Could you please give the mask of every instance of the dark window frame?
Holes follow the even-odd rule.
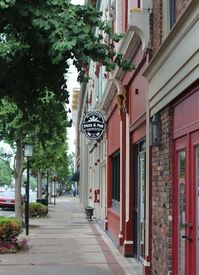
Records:
[[[176,0],[169,0],[169,26],[171,30],[176,21]]]
[[[112,155],[112,208],[113,208],[118,211],[119,211],[120,207],[120,151],[117,151],[116,153]]]

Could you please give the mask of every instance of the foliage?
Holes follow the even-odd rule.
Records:
[[[7,95],[15,100],[22,110],[28,112],[35,110],[36,104],[34,104],[46,88],[54,92],[57,98],[68,104],[69,94],[64,76],[68,70],[68,61],[72,59],[74,64],[78,69],[80,81],[85,81],[89,79],[88,70],[88,66],[91,59],[105,66],[107,71],[111,71],[118,65],[127,70],[132,68],[131,60],[125,60],[123,56],[115,52],[115,43],[121,39],[122,35],[115,34],[108,23],[102,21],[100,12],[98,11],[89,3],[82,6],[71,4],[69,0],[60,0],[32,1],[20,0],[16,1],[12,0],[0,0],[0,73],[1,77],[0,84],[0,95],[3,96]]]
[[[55,99],[55,95],[51,92],[45,91],[42,98],[38,99],[36,109],[37,110],[36,114],[27,114],[22,112],[15,103],[9,100],[8,98],[0,101],[0,137],[14,148],[17,140],[21,139],[23,143],[28,142],[34,144],[34,168],[46,170],[48,168],[50,168],[62,158],[63,158],[63,151],[66,155],[67,146],[66,139],[66,129],[70,124],[71,122],[67,120],[67,113],[63,103]]]
[[[9,157],[2,152],[2,149],[0,149],[0,186],[5,186],[3,185],[11,186],[11,182],[13,177],[13,172],[10,167],[10,161]]]
[[[20,250],[26,248],[27,248],[27,240],[25,239],[18,239],[17,236],[21,233],[22,229],[22,223],[19,221],[13,218],[4,217],[0,217],[0,254],[11,253],[15,253]]]
[[[32,217],[43,217],[47,215],[48,213],[48,207],[40,203],[32,202],[29,205],[29,216]]]
[[[32,170],[36,173],[39,171],[46,171],[47,168],[50,171],[55,171],[55,169],[59,164],[64,169],[67,165],[67,150],[66,129],[71,123],[67,118],[67,114],[64,103],[57,99],[53,92],[45,90],[42,94],[42,97],[37,99],[37,103],[35,107],[36,113],[27,113],[22,111],[15,102],[11,101],[8,97],[0,100],[0,139],[2,139],[9,144],[16,152],[16,162],[14,174],[15,178],[15,190],[19,195],[21,188],[21,181],[23,169],[25,168],[26,162],[23,163],[23,145],[26,143],[32,143],[34,146],[34,157],[31,162],[32,164]],[[17,217],[22,213],[19,199],[16,199],[16,205],[15,210],[20,209],[14,212]],[[20,158],[17,157],[20,151]]]
[[[18,238],[14,238],[8,242],[3,242],[5,241],[0,240],[0,254],[15,253],[19,251],[19,250],[26,249],[28,248],[27,241],[28,240],[24,238],[19,240]]]
[[[20,233],[22,229],[22,223],[14,218],[2,217],[0,217],[0,240],[4,242],[7,242],[11,240],[20,234]]]

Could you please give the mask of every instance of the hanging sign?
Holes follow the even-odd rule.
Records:
[[[104,119],[103,114],[98,111],[91,111],[87,112],[83,120],[82,125],[82,130],[86,136],[88,138],[92,140],[96,140],[100,138],[103,134],[105,130],[105,123]]]

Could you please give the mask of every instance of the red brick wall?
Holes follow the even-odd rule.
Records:
[[[171,111],[169,107],[167,107],[161,111],[161,145],[157,147],[153,145],[152,152],[152,270],[153,274],[162,275],[166,275],[172,268],[172,219],[171,221],[172,213],[172,120]]]
[[[162,41],[162,0],[153,0],[153,9],[152,24],[151,28],[152,40],[152,53],[155,54],[161,45]]]
[[[151,27],[152,43],[152,54],[154,55],[162,44],[162,17],[163,19],[162,12],[162,1],[165,1],[163,0],[153,0],[153,13],[151,23],[152,23]],[[177,20],[179,16],[183,13],[186,7],[189,0],[176,0],[176,20]]]
[[[176,0],[176,18],[177,18],[182,14],[186,7],[188,0]]]

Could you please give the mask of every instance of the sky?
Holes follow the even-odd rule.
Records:
[[[77,81],[77,72],[74,66],[71,66],[70,69],[68,76],[67,84],[70,95],[70,105],[71,107],[72,92],[73,88],[77,88],[79,87],[79,83]],[[75,146],[74,142],[75,138],[75,131],[74,127],[72,127],[68,129],[68,133],[69,153],[75,152]],[[74,4],[84,4],[84,0],[72,0],[71,3]]]

